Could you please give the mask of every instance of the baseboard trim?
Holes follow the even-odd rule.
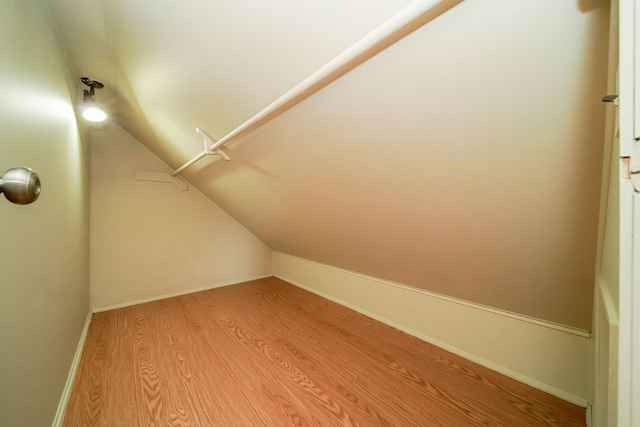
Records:
[[[81,335],[76,350],[63,391],[52,425],[52,427],[58,427],[62,426],[69,399],[72,391],[85,343],[92,316],[92,312],[90,310],[87,315]]]
[[[107,311],[146,303],[165,299],[213,289],[261,279],[272,277],[272,274],[269,274],[261,276],[243,279],[238,281],[225,282],[203,287],[156,296],[132,301],[98,308],[93,308],[91,312],[95,313]]]
[[[523,375],[504,367],[448,344],[425,334],[416,331],[410,328],[364,309],[360,307],[308,286],[279,274],[274,273],[274,276],[289,283],[344,306],[407,333],[424,341],[430,343],[466,359],[509,377],[523,383],[555,396],[569,402],[585,408],[589,407],[589,401],[585,399]]]
[[[426,290],[391,281],[344,269],[302,258],[293,255],[282,253],[284,255],[327,269],[359,277],[389,286],[400,288],[404,290],[417,293],[442,300],[470,307],[474,309],[488,312],[502,316],[560,331],[570,334],[590,339],[592,335],[590,331],[528,316],[472,302]]]

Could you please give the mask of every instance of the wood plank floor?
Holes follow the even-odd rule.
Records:
[[[585,426],[585,410],[475,364],[346,308],[275,278],[269,278],[95,314],[92,321],[63,426],[463,426]]]

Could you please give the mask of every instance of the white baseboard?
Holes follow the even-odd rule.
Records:
[[[239,281],[233,281],[220,283],[204,287],[190,289],[172,293],[164,294],[146,298],[140,299],[118,304],[102,307],[92,309],[92,313],[96,313],[146,303],[174,297],[213,289],[261,279],[272,277],[272,274],[269,274],[261,276],[243,279]]]
[[[508,316],[469,302],[463,304],[423,292],[416,292],[408,287],[280,253],[273,252],[273,270],[275,276],[290,283],[359,312],[488,368],[577,405],[587,408],[590,400],[592,339],[581,331],[566,327],[561,327],[536,319],[532,322],[524,316]]]
[[[81,358],[90,323],[91,323],[92,314],[90,311],[87,315],[74,357],[72,362],[59,404],[52,425],[54,427],[61,427],[63,421],[68,403],[74,384],[78,368]]]

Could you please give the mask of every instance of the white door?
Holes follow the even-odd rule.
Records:
[[[621,163],[629,165],[628,175],[621,180],[620,191],[620,256],[618,366],[618,393],[617,418],[619,426],[640,426],[640,145],[638,141],[640,134],[640,80],[638,76],[640,69],[640,34],[636,34],[640,15],[640,11],[634,0],[620,0],[619,21],[620,25],[619,52],[619,121],[620,151]]]

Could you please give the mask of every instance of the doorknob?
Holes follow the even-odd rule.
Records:
[[[29,168],[23,167],[18,167],[7,170],[4,175],[0,179],[0,193],[4,193],[6,198],[13,203],[20,204],[29,204],[35,201],[39,197],[41,189],[40,179],[36,173]]]

